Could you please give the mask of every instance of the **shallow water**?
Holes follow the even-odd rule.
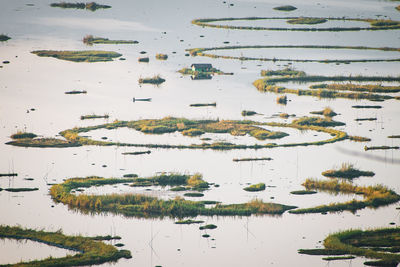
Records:
[[[0,3],[0,32],[13,38],[0,44],[0,61],[9,60],[11,64],[0,64],[0,173],[17,172],[19,176],[12,178],[0,177],[0,188],[15,187],[38,187],[39,191],[20,193],[0,192],[0,223],[53,231],[60,229],[66,234],[80,234],[90,236],[111,234],[121,236],[126,249],[131,250],[133,257],[106,266],[277,266],[327,266],[321,258],[297,254],[297,249],[321,247],[321,241],[331,232],[352,228],[386,227],[391,222],[400,223],[397,204],[377,209],[363,209],[353,214],[349,212],[323,214],[237,217],[197,217],[219,228],[206,231],[212,236],[206,240],[196,225],[176,225],[172,218],[156,219],[131,218],[110,214],[84,214],[53,202],[48,193],[48,183],[60,183],[66,178],[90,176],[119,177],[130,172],[146,177],[161,172],[202,173],[206,181],[221,185],[207,190],[201,199],[221,201],[225,203],[241,203],[257,197],[267,201],[304,207],[349,200],[356,196],[321,193],[305,196],[290,195],[290,191],[304,189],[301,185],[308,177],[324,179],[320,173],[349,161],[360,169],[375,171],[375,176],[355,179],[354,183],[362,185],[384,184],[399,193],[400,150],[364,151],[364,146],[382,145],[399,146],[400,139],[388,139],[389,135],[400,134],[399,101],[393,100],[371,104],[383,105],[383,109],[353,109],[352,105],[371,105],[370,101],[339,99],[330,100],[288,94],[289,103],[285,106],[276,104],[277,93],[260,93],[251,83],[260,77],[261,69],[278,69],[288,66],[316,75],[399,75],[399,62],[354,63],[348,64],[296,63],[291,64],[266,62],[187,57],[185,49],[231,45],[339,45],[382,47],[399,47],[400,31],[324,32],[279,32],[215,29],[198,27],[190,23],[194,18],[264,16],[340,16],[374,18],[380,14],[399,21],[400,13],[394,9],[396,2],[368,0],[346,1],[342,0],[304,1],[237,1],[225,3],[208,0],[199,4],[192,1],[101,1],[112,9],[93,11],[49,8],[50,1],[5,0]],[[306,116],[311,111],[321,110],[330,105],[339,115],[334,118],[347,124],[339,128],[351,134],[372,138],[368,144],[346,141],[321,146],[221,151],[205,150],[151,149],[151,154],[132,156],[121,153],[142,150],[138,148],[85,146],[76,148],[23,148],[4,145],[17,130],[25,130],[49,137],[55,136],[62,130],[120,120],[132,120],[172,116],[193,119],[242,119],[241,110],[253,110],[261,114],[249,118],[258,121],[290,122],[272,115],[284,113]],[[41,49],[68,50],[92,49],[121,52],[126,60],[100,63],[78,63],[38,57],[29,52]],[[106,136],[111,140],[138,143],[150,142],[188,144],[202,142],[197,138],[185,137],[178,133],[162,135],[146,135],[130,129],[100,130],[84,133],[96,139]],[[345,50],[298,50],[275,49],[268,52],[274,56],[307,58],[368,58],[396,56],[396,52]],[[209,63],[225,72],[234,72],[233,76],[215,76],[210,80],[194,80],[176,71],[193,63]],[[171,199],[183,192],[174,193],[157,187],[151,191],[120,185],[85,189],[89,193],[104,194],[112,192],[141,191]],[[326,134],[309,131],[302,133],[294,129],[278,128],[291,135],[279,140],[265,140],[278,143],[314,141],[329,138]],[[137,45],[103,45],[85,46],[80,40],[87,34],[114,39],[139,40]],[[0,248],[2,263],[19,261],[18,252],[7,252],[14,246],[7,241]],[[202,136],[239,143],[260,143],[252,137],[236,137],[207,134]],[[167,80],[159,86],[139,85],[138,78],[159,74]],[[263,182],[268,186],[265,191],[252,193],[242,190],[248,184]],[[358,258],[351,261],[330,262],[329,266],[361,266],[364,259]],[[109,120],[80,120],[80,115],[93,114],[110,114]],[[232,158],[271,157],[272,161],[252,162],[233,162]],[[299,7],[296,11],[284,13],[271,9],[284,3]],[[217,102],[217,107],[192,108],[189,104]],[[27,259],[39,254],[29,246],[23,253]],[[86,95],[64,95],[69,90],[88,90]],[[170,57],[165,61],[155,60],[155,53],[166,53]],[[137,57],[150,56],[150,63],[137,63]],[[152,98],[152,102],[131,102],[133,98]],[[376,117],[377,121],[353,121],[364,117]],[[44,246],[44,255],[60,256]],[[35,178],[31,182],[23,178]]]

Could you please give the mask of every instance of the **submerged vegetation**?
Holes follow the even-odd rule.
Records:
[[[368,207],[376,208],[398,202],[400,200],[400,196],[393,191],[382,185],[370,186],[360,186],[344,181],[340,181],[337,179],[333,179],[329,181],[323,181],[319,180],[307,179],[302,185],[308,190],[319,190],[333,193],[356,194],[363,195],[364,200],[358,200],[354,199],[344,203],[334,203],[327,205],[323,205],[311,208],[306,208],[291,210],[290,213],[300,214],[309,213],[334,212],[347,210],[354,212],[354,211]]]
[[[360,230],[348,230],[332,234],[325,238],[323,244],[326,249],[321,249],[299,250],[299,253],[313,255],[351,255],[369,258],[375,260],[364,262],[364,265],[373,266],[397,266],[400,261],[400,255],[396,253],[400,245],[400,228],[382,228],[380,229],[368,230],[364,231]],[[341,259],[351,259],[351,256],[345,256]],[[331,257],[333,258],[322,258],[325,260],[340,258]],[[308,253],[313,251],[317,253]]]
[[[115,184],[133,182],[139,178],[125,178],[121,179],[113,178],[88,177],[86,178],[74,178],[68,179],[61,184],[53,185],[50,189],[50,193],[54,201],[66,204],[71,208],[80,210],[83,212],[109,212],[117,214],[122,214],[126,216],[149,217],[161,217],[165,216],[176,217],[182,217],[202,215],[212,216],[213,215],[224,215],[228,216],[237,215],[245,216],[253,214],[280,214],[296,207],[272,203],[267,203],[256,199],[246,203],[240,204],[231,204],[225,205],[217,203],[214,207],[207,208],[204,202],[189,201],[178,197],[170,200],[164,200],[145,195],[137,194],[131,194],[91,195],[86,195],[82,194],[78,195],[72,194],[71,191],[78,188],[95,186],[109,184]]]
[[[243,190],[251,192],[261,191],[265,190],[266,187],[264,183],[257,183],[259,184],[254,184],[244,188]]]
[[[99,37],[95,37],[92,35],[86,35],[82,40],[84,44],[88,45],[99,44],[137,44],[138,42],[139,41],[127,40],[110,40],[107,38]]]
[[[7,238],[21,240],[31,240],[37,242],[43,243],[47,245],[67,249],[78,252],[77,254],[59,258],[50,257],[42,260],[35,260],[27,262],[20,262],[12,266],[76,266],[101,264],[107,262],[114,262],[122,258],[128,259],[132,257],[130,251],[126,250],[117,250],[114,246],[106,244],[100,241],[97,241],[90,237],[76,236],[67,236],[63,234],[61,230],[54,232],[46,232],[43,230],[24,229],[20,227],[6,226],[0,226],[0,238]]]
[[[354,168],[353,164],[345,163],[343,163],[340,169],[336,170],[333,169],[322,172],[322,175],[327,177],[342,178],[350,179],[357,178],[361,176],[366,176],[370,177],[375,175],[375,173],[371,171],[362,171],[355,168]]]
[[[227,18],[209,18],[192,20],[192,24],[203,27],[207,27],[228,29],[249,30],[258,30],[281,31],[344,31],[381,30],[392,30],[400,28],[400,21],[363,18],[325,17],[327,18],[321,17],[249,17],[235,18],[229,17]],[[211,24],[214,22],[245,21],[253,21],[256,20],[290,20],[308,22],[317,22],[322,23],[323,20],[330,21],[353,21],[369,23],[371,26],[363,27],[328,27],[324,28],[310,27],[267,27],[226,25],[220,24]],[[291,11],[292,6],[282,6],[273,9],[284,11]],[[315,23],[304,23],[307,24],[317,24]],[[285,10],[287,8],[290,10]]]
[[[76,62],[100,62],[113,61],[113,58],[117,58],[123,55],[116,52],[110,51],[85,50],[83,51],[66,51],[44,50],[37,50],[30,52],[37,55],[41,57],[53,57],[58,59]]]
[[[140,78],[139,80],[139,84],[154,84],[158,85],[166,81],[166,80],[159,76],[160,75],[154,75],[156,76],[145,78]]]
[[[53,7],[68,8],[81,9],[85,9],[93,11],[95,11],[98,9],[107,9],[112,7],[108,5],[106,5],[98,4],[94,2],[82,3],[75,3],[62,2],[58,3],[51,3],[50,6]]]

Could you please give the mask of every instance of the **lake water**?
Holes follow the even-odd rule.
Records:
[[[364,151],[364,146],[400,146],[400,140],[386,137],[400,134],[400,101],[392,100],[377,103],[344,99],[330,100],[304,96],[287,95],[289,102],[284,106],[276,103],[277,94],[259,92],[251,83],[260,77],[261,69],[282,69],[287,63],[232,60],[185,56],[185,49],[231,45],[320,45],[400,47],[400,31],[320,32],[286,32],[231,30],[199,27],[190,23],[195,18],[302,16],[375,18],[380,15],[400,21],[400,12],[395,10],[396,2],[371,0],[344,1],[340,0],[301,1],[255,0],[215,1],[147,1],[105,0],[97,3],[112,5],[111,9],[92,11],[52,8],[49,0],[2,0],[0,4],[0,32],[13,38],[0,44],[0,62],[11,61],[0,68],[0,173],[15,172],[19,175],[13,178],[0,177],[0,188],[15,187],[38,187],[39,191],[15,193],[0,191],[0,224],[55,231],[62,229],[65,234],[100,235],[120,235],[125,248],[132,252],[133,258],[103,265],[112,266],[326,266],[319,256],[299,255],[297,249],[322,247],[321,241],[330,233],[352,228],[388,227],[391,222],[400,223],[400,214],[395,204],[375,209],[364,209],[354,213],[347,212],[299,215],[285,213],[281,216],[223,217],[196,217],[208,223],[216,224],[219,228],[206,231],[212,237],[204,239],[197,225],[176,225],[172,218],[158,219],[129,218],[106,213],[86,215],[52,201],[47,183],[60,183],[67,178],[94,175],[105,177],[120,177],[129,172],[145,177],[161,172],[202,173],[206,181],[221,185],[204,192],[204,197],[195,199],[216,200],[225,203],[243,203],[257,197],[266,201],[305,207],[349,200],[360,196],[320,193],[304,196],[291,195],[290,191],[304,189],[301,185],[307,177],[323,179],[321,172],[348,162],[363,170],[375,171],[376,176],[356,178],[353,183],[361,185],[383,184],[400,193],[399,170],[400,150]],[[122,156],[123,152],[148,150],[139,148],[86,146],[75,148],[25,148],[6,145],[13,133],[24,130],[48,137],[56,137],[61,130],[121,120],[133,120],[171,116],[193,119],[227,119],[242,120],[241,110],[253,110],[261,114],[248,118],[258,121],[290,122],[292,118],[285,120],[275,116],[280,113],[296,114],[296,119],[328,106],[340,114],[333,119],[347,123],[339,128],[350,134],[372,138],[368,144],[346,141],[320,146],[220,151],[206,150],[151,149],[151,154]],[[269,49],[253,50],[223,51],[226,55],[318,59],[398,58],[398,52],[344,50]],[[384,62],[340,64],[300,63],[294,62],[291,66],[312,75],[399,75],[400,62]],[[187,137],[177,133],[162,135],[148,135],[129,129],[91,131],[86,134],[97,140],[104,136],[114,141],[138,143],[188,144],[203,142],[197,137]],[[125,61],[93,63],[78,63],[37,56],[29,52],[42,49],[61,50],[110,50],[123,54]],[[1,263],[11,263],[34,258],[63,256],[47,246],[6,240],[0,246]],[[278,140],[258,141],[250,136],[236,137],[228,135],[205,134],[213,140],[240,143],[286,143],[325,140],[329,135],[310,131],[302,133],[291,128],[265,127],[270,130],[286,131],[290,135]],[[232,76],[215,76],[210,80],[194,80],[176,71],[193,63],[208,63],[225,72],[234,72]],[[87,34],[113,39],[138,40],[138,45],[96,45],[88,47],[80,41]],[[134,188],[121,185],[85,189],[85,193],[104,194],[115,192],[145,192],[145,188]],[[137,79],[159,74],[167,80],[159,86],[139,85]],[[156,187],[147,193],[167,199],[183,194],[170,192],[166,188]],[[265,191],[252,193],[242,190],[247,184],[263,182],[268,186]],[[358,258],[351,261],[330,262],[329,266],[362,266],[364,259]],[[272,161],[232,162],[232,158],[271,157]],[[109,114],[109,119],[79,120],[85,114]],[[279,12],[272,8],[284,4],[295,5],[298,9],[292,12]],[[382,105],[383,109],[353,109],[352,105],[376,105]],[[217,107],[189,107],[193,103],[210,103],[217,102]],[[64,91],[87,90],[87,95],[65,95]],[[168,53],[168,61],[155,60],[155,53]],[[152,102],[131,102],[133,98],[152,98]],[[150,63],[138,63],[137,58],[149,55]],[[377,121],[354,121],[373,116]],[[354,26],[356,22],[345,22],[339,26]],[[288,88],[299,88],[293,83]]]

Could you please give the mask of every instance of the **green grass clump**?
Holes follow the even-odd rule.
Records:
[[[310,114],[323,115],[327,117],[333,117],[337,115],[337,113],[333,111],[330,107],[326,107],[324,110],[320,111],[314,111],[310,112]]]
[[[303,71],[299,71],[292,68],[283,68],[285,69],[277,70],[261,70],[261,76],[304,76],[307,74]]]
[[[59,258],[50,257],[42,260],[35,260],[27,262],[20,262],[9,266],[71,266],[94,265],[110,262],[115,262],[122,258],[128,259],[132,257],[130,251],[126,250],[117,250],[114,246],[106,244],[102,242],[93,240],[93,238],[80,236],[67,236],[63,234],[61,230],[54,232],[47,232],[40,230],[24,229],[20,227],[4,226],[0,226],[0,238],[7,238],[21,240],[30,240],[48,245],[71,250],[78,252],[77,254]]]
[[[140,78],[139,81],[140,84],[146,83],[149,84],[154,84],[158,85],[166,81],[166,80],[161,77],[158,75],[148,78]]]
[[[364,263],[364,265],[373,266],[397,266],[400,261],[400,255],[394,252],[395,253],[389,251],[397,251],[397,249],[400,245],[400,228],[380,228],[382,229],[365,230],[365,231],[353,229],[340,232],[328,235],[323,242],[325,248],[320,251],[340,251],[344,255],[364,257],[375,260],[376,261],[368,261]]]
[[[297,9],[297,8],[291,5],[283,5],[281,6],[276,7],[272,8],[275,10],[282,11],[292,11]]]
[[[200,220],[194,220],[188,219],[186,220],[180,220],[175,222],[175,224],[197,224],[204,223],[204,221]]]
[[[233,160],[234,162],[249,161],[269,161],[273,159],[269,157],[263,157],[261,158],[234,158]]]
[[[108,114],[102,115],[98,115],[93,114],[89,115],[82,115],[80,118],[81,120],[90,119],[103,118],[108,119],[109,117],[109,115]]]
[[[348,136],[348,139],[352,141],[359,142],[367,142],[371,141],[371,139],[366,137],[356,136]]]
[[[187,192],[189,193],[185,193],[184,196],[189,197],[203,197],[204,195],[203,193],[193,192]]]
[[[209,230],[216,229],[217,227],[216,225],[212,224],[206,224],[208,225],[200,226],[199,229],[202,230],[207,230],[205,229]]]
[[[6,41],[12,38],[10,38],[10,37],[4,34],[0,34],[0,41]]]
[[[59,3],[51,3],[50,6],[53,7],[67,8],[84,9],[95,11],[98,9],[106,9],[111,8],[111,6],[98,4],[94,2],[82,3],[73,3],[61,2]]]
[[[242,113],[241,111],[242,116],[250,116],[255,115],[258,113],[254,111],[243,110]]]
[[[361,176],[366,176],[370,177],[375,175],[375,173],[371,171],[362,171],[355,168],[354,168],[353,164],[347,163],[342,163],[342,165],[340,169],[336,170],[333,169],[322,172],[322,175],[327,177],[342,178],[350,179],[357,178]]]
[[[345,125],[345,123],[337,121],[332,120],[330,117],[321,118],[319,117],[301,117],[303,118],[296,119],[291,123],[301,125],[315,126],[330,127],[341,126]]]
[[[126,183],[128,178],[119,179],[113,178],[87,177],[89,178],[73,178],[65,180],[62,184],[53,185],[50,189],[50,193],[54,201],[63,203],[74,209],[84,212],[108,212],[116,214],[122,214],[126,216],[147,217],[162,217],[166,216],[182,218],[185,217],[191,217],[200,215],[211,216],[215,215],[226,216],[235,216],[233,215],[247,216],[253,214],[281,214],[286,211],[297,207],[273,203],[267,203],[256,199],[246,203],[238,204],[230,204],[224,205],[217,202],[214,207],[207,208],[204,202],[189,201],[178,197],[170,200],[164,200],[145,195],[128,193],[124,194],[96,195],[88,195],[82,194],[76,195],[71,193],[71,191],[80,188],[110,184]],[[132,182],[138,178],[132,178]]]
[[[290,211],[290,213],[299,214],[310,213],[333,212],[348,210],[354,212],[354,211],[368,207],[376,208],[382,206],[388,205],[400,201],[400,196],[393,191],[381,185],[371,186],[360,186],[344,181],[340,181],[337,179],[333,179],[329,181],[323,181],[319,180],[307,179],[302,185],[308,190],[320,190],[334,193],[355,194],[359,194],[364,196],[364,199],[360,201],[354,199],[344,203],[334,203],[327,205],[323,205],[311,208],[298,209]]]
[[[88,45],[99,44],[137,44],[138,42],[139,41],[127,40],[110,40],[107,38],[99,37],[95,37],[92,35],[86,35],[82,40],[84,44]]]
[[[41,148],[50,147],[60,147],[58,148],[67,147],[75,147],[83,145],[78,143],[66,140],[59,139],[53,138],[26,138],[24,139],[19,139],[5,143],[8,145],[18,146],[23,147],[43,147]]]
[[[168,59],[168,55],[167,54],[163,54],[159,53],[155,55],[156,59],[161,60],[167,60]]]
[[[26,138],[31,139],[37,137],[37,135],[33,133],[25,132],[18,131],[18,132],[10,136],[13,139],[24,139]]]
[[[205,133],[204,131],[199,129],[193,128],[190,129],[182,131],[182,135],[189,136],[199,136]]]
[[[133,181],[132,186],[181,186],[183,185],[189,187],[186,189],[200,190],[209,189],[209,184],[203,180],[202,174],[187,175],[179,174],[171,173],[173,174],[162,174],[155,176],[147,178],[135,178]]]
[[[385,150],[396,149],[400,149],[400,147],[398,146],[369,146],[371,147],[365,146],[364,149],[365,151],[372,150]]]
[[[311,25],[316,24],[320,24],[324,23],[328,21],[326,18],[318,18],[302,17],[298,17],[300,18],[291,19],[287,20],[287,23],[292,24],[306,24]]]
[[[37,55],[41,57],[53,57],[58,59],[76,62],[100,62],[113,61],[113,58],[117,58],[123,55],[116,52],[108,51],[87,50],[83,51],[66,51],[44,50],[37,50],[30,52]]]
[[[259,184],[254,184],[244,188],[243,190],[251,192],[261,191],[265,190],[266,187],[264,183],[257,183]]]

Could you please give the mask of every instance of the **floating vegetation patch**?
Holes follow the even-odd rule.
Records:
[[[0,34],[0,41],[3,41],[1,42],[6,41],[12,38],[10,38],[10,37],[4,34]]]
[[[371,139],[366,137],[356,136],[348,136],[349,140],[357,142],[367,142],[371,141]]]
[[[182,135],[187,136],[199,136],[205,133],[206,132],[200,129],[193,128],[186,130],[182,131]]]
[[[26,138],[24,139],[19,139],[5,143],[8,145],[18,146],[23,147],[40,147],[44,148],[49,147],[58,148],[71,147],[75,147],[83,145],[76,142],[65,140],[53,138]]]
[[[326,257],[322,258],[323,260],[328,261],[344,260],[348,260],[355,259],[355,257],[353,256],[339,256],[335,257]]]
[[[342,83],[329,83],[331,84],[321,83],[323,84],[319,84],[311,85],[310,88],[313,89],[327,89],[339,91],[346,91],[367,92],[388,93],[395,93],[400,92],[400,86],[385,86],[377,84],[364,84]]]
[[[149,61],[149,57],[140,57],[139,59],[138,57],[138,62],[143,62],[148,63]]]
[[[313,17],[252,17],[234,18],[230,18],[209,18],[192,20],[192,24],[203,27],[207,27],[228,29],[249,30],[258,30],[281,31],[345,31],[380,30],[385,30],[400,29],[400,21],[362,18],[355,18]],[[255,21],[258,20],[282,20],[298,22],[303,22],[294,24],[316,24],[323,23],[327,21],[351,21],[368,23],[371,25],[367,27],[328,27],[324,28],[320,27],[268,27],[246,26],[239,26],[218,24],[220,22],[243,21]]]
[[[89,115],[82,115],[80,118],[81,120],[92,119],[102,118],[107,119],[109,118],[109,115],[108,114],[102,115],[98,115],[93,114]]]
[[[203,193],[193,192],[188,192],[190,193],[185,193],[184,196],[189,197],[203,197],[204,195]]]
[[[388,136],[388,138],[400,138],[400,135],[390,135],[392,136]]]
[[[258,114],[258,113],[254,111],[244,110],[241,112],[242,117],[243,116],[252,116]]]
[[[336,98],[359,99],[365,99],[373,101],[382,101],[397,98],[389,95],[373,94],[374,91],[381,93],[383,89],[386,92],[395,90],[394,87],[387,87],[383,88],[378,86],[373,85],[357,86],[356,87],[350,86],[346,93],[341,90],[332,89],[328,86],[323,86],[326,84],[313,85],[309,87],[312,89],[290,89],[277,85],[277,83],[300,82],[310,82],[333,81],[378,81],[383,82],[387,81],[392,82],[400,82],[400,77],[382,76],[320,76],[313,75],[291,76],[286,76],[276,77],[270,76],[254,81],[253,84],[260,92],[271,92],[283,94],[288,94],[286,93],[295,94],[301,96],[312,96],[320,98]],[[368,88],[372,90],[364,91]],[[361,89],[355,89],[357,88],[363,88]],[[361,107],[360,105],[355,107]]]
[[[292,24],[307,24],[309,25],[320,24],[324,23],[328,21],[328,19],[324,18],[305,17],[298,17],[300,18],[291,19],[287,20],[287,23]]]
[[[83,51],[66,51],[44,50],[37,50],[30,52],[37,55],[41,57],[51,57],[63,60],[71,61],[76,62],[102,62],[113,61],[113,58],[117,58],[123,55],[116,52],[110,51],[87,50]]]
[[[198,103],[190,104],[191,107],[202,107],[209,106],[216,107],[217,103],[216,105],[216,102],[212,102],[214,103]]]
[[[95,11],[98,9],[107,9],[112,7],[108,5],[106,5],[98,4],[94,2],[82,3],[75,3],[62,2],[58,3],[51,3],[50,6],[53,7],[67,8],[82,9],[86,9],[91,11]]]
[[[213,58],[234,59],[244,61],[248,60],[255,61],[269,61],[276,62],[280,61],[301,62],[333,63],[340,63],[363,62],[395,62],[400,61],[400,58],[374,59],[325,59],[321,60],[317,59],[301,59],[279,58],[274,57],[272,58],[248,57],[243,56],[239,56],[219,55],[211,53],[206,53],[206,51],[219,51],[224,50],[247,49],[274,49],[278,48],[291,49],[340,49],[363,50],[367,50],[390,51],[399,52],[400,48],[382,47],[349,46],[340,46],[318,45],[254,45],[250,46],[225,46],[221,47],[199,48],[195,48],[187,49],[192,56],[201,56]]]
[[[204,77],[209,77],[209,76],[217,74],[218,75],[233,75],[233,73],[227,73],[220,70],[211,66],[207,68],[194,68],[196,67],[188,68],[183,68],[178,71],[180,73],[184,75],[190,75],[193,77],[201,78]],[[195,65],[209,65],[207,64],[192,64]]]
[[[201,226],[200,225],[199,230],[209,230],[216,229],[217,227],[216,225],[212,224],[206,224],[208,225]]]
[[[198,224],[203,223],[205,222],[201,220],[197,220],[187,219],[185,220],[180,220],[175,222],[175,224]]]
[[[133,181],[138,178],[125,178],[121,179],[113,178],[87,177],[89,178],[73,178],[65,180],[62,184],[53,185],[50,189],[50,193],[54,201],[63,203],[69,206],[70,208],[79,210],[83,212],[108,212],[116,214],[122,214],[126,216],[147,217],[162,217],[167,216],[180,218],[199,215],[214,216],[212,215],[231,216],[237,215],[246,216],[256,214],[281,214],[286,211],[297,207],[273,203],[267,203],[257,199],[241,204],[230,204],[224,205],[217,202],[214,207],[207,208],[205,203],[200,201],[198,202],[185,200],[179,197],[169,200],[164,200],[145,195],[137,194],[88,195],[82,194],[76,195],[71,193],[72,190],[94,186],[125,183],[128,181]]]
[[[322,172],[322,175],[327,177],[334,178],[341,178],[352,179],[357,178],[363,176],[371,177],[375,175],[375,173],[371,171],[362,171],[358,169],[354,168],[354,165],[349,163],[342,163],[342,164],[341,168],[336,170],[334,169],[329,170]]]
[[[13,139],[23,139],[27,138],[29,139],[37,137],[37,135],[33,133],[25,132],[20,132],[20,131],[16,133],[11,135],[10,137]]]
[[[197,149],[215,149],[219,150],[232,149],[252,149],[316,145],[320,145],[337,142],[348,138],[346,133],[342,131],[315,125],[333,125],[338,123],[321,118],[303,118],[299,121],[295,121],[289,124],[272,122],[260,122],[245,120],[238,121],[232,120],[191,120],[183,118],[166,117],[162,119],[149,119],[133,121],[115,121],[111,123],[85,127],[75,128],[60,132],[61,135],[73,144],[86,145],[114,146],[132,146],[137,147],[160,148]],[[144,144],[124,143],[92,140],[88,137],[81,136],[78,134],[99,129],[115,129],[123,127],[131,128],[144,133],[153,134],[159,134],[177,132],[181,132],[191,129],[198,129],[208,133],[228,133],[234,136],[242,136],[247,134],[255,138],[260,140],[281,138],[288,135],[283,132],[273,132],[260,127],[260,126],[281,127],[288,127],[300,130],[309,130],[328,133],[333,137],[320,141],[298,143],[278,144],[270,143],[266,144],[242,145],[222,142],[185,145],[155,144]]]
[[[254,184],[244,188],[243,190],[251,192],[264,191],[266,187],[264,183],[257,183],[259,184]]]
[[[86,35],[82,40],[84,44],[88,45],[99,44],[135,44],[139,43],[138,41],[130,40],[110,40],[107,38],[99,37],[95,37],[92,35]]]
[[[302,185],[308,190],[319,190],[333,193],[356,194],[363,195],[365,199],[360,201],[355,199],[344,203],[334,203],[326,205],[323,205],[311,208],[306,208],[291,210],[290,213],[300,214],[309,213],[336,212],[348,210],[352,212],[367,207],[376,208],[398,202],[400,200],[400,196],[393,191],[382,185],[370,186],[358,186],[346,181],[340,181],[337,179],[333,179],[329,181],[323,181],[319,180],[307,179]]]
[[[235,162],[250,161],[269,161],[273,159],[269,157],[262,157],[260,158],[234,158],[233,161]]]
[[[276,10],[281,11],[292,11],[297,9],[297,8],[291,5],[284,5],[282,6],[275,7],[272,9]]]
[[[355,121],[375,121],[378,119],[376,118],[356,118]]]
[[[306,76],[306,73],[303,71],[299,71],[289,67],[279,70],[261,70],[261,76],[296,76],[300,77],[302,76]]]
[[[310,112],[310,114],[323,115],[329,117],[333,117],[339,114],[337,114],[337,113],[333,111],[330,107],[326,107],[324,110],[320,111],[314,111]]]
[[[299,190],[295,191],[291,191],[290,193],[296,195],[304,195],[315,194],[318,192],[311,190]]]
[[[361,109],[380,109],[383,107],[379,105],[355,105],[353,106],[352,107],[352,108]]]
[[[4,226],[0,226],[0,238],[7,238],[21,240],[30,240],[48,245],[71,250],[78,252],[77,254],[68,256],[61,258],[55,258],[51,257],[41,260],[36,260],[28,262],[20,262],[11,266],[71,266],[94,265],[110,262],[115,262],[122,258],[128,259],[132,257],[130,251],[126,250],[119,250],[112,246],[99,241],[97,241],[90,237],[76,236],[67,236],[63,234],[61,230],[54,232],[47,232],[40,230],[24,229],[20,227]]]
[[[65,94],[85,94],[88,92],[85,90],[74,90],[70,91],[66,91]]]
[[[166,80],[159,76],[160,75],[155,75],[155,76],[147,78],[140,78],[139,81],[140,84],[153,84],[158,85],[166,81]]]
[[[287,103],[287,97],[288,96],[285,95],[277,97],[276,102],[279,104],[286,105]]]
[[[369,146],[371,147],[365,146],[364,149],[365,151],[372,150],[387,150],[396,149],[400,149],[400,147],[398,146]]]
[[[36,188],[6,188],[2,190],[4,190],[10,192],[26,192],[37,191],[40,189]]]
[[[11,177],[18,176],[18,174],[16,173],[0,173],[0,177]]]
[[[149,154],[152,152],[149,150],[147,151],[143,151],[127,152],[123,152],[122,155],[140,155],[145,154]]]
[[[364,265],[373,266],[397,266],[400,261],[400,255],[396,253],[400,244],[400,228],[381,228],[383,229],[365,230],[367,231],[357,230],[348,230],[328,235],[323,242],[325,249],[320,249],[320,254],[308,254],[311,255],[332,255],[330,254],[323,254],[332,251],[337,251],[343,255],[350,255],[344,259],[349,259],[352,255],[376,260],[378,261],[368,261],[364,263]],[[313,251],[311,250],[299,250],[299,254],[302,251]],[[326,261],[328,258],[324,258]]]
[[[293,120],[293,124],[312,126],[333,127],[338,126],[343,126],[346,124],[345,123],[337,121],[332,120],[330,117],[320,118],[322,117],[301,117],[301,118]]]
[[[168,59],[168,55],[167,54],[163,54],[159,53],[155,55],[156,59],[161,60],[167,60]]]

